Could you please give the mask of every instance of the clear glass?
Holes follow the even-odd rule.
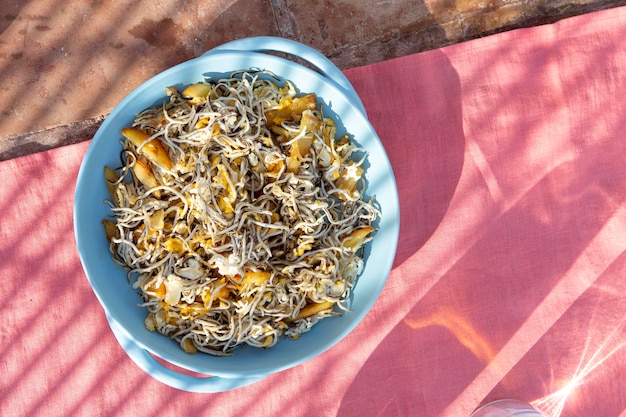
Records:
[[[546,417],[546,416],[529,404],[523,401],[508,399],[494,401],[482,406],[473,412],[470,417]]]

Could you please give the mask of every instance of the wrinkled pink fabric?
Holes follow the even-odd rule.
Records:
[[[519,398],[542,408],[548,416],[626,417],[626,107],[626,7],[566,19],[556,24],[504,33],[457,45],[345,71],[361,97],[386,148],[396,174],[401,202],[401,234],[395,265],[380,299],[356,330],[328,352],[308,362],[247,387],[220,394],[191,394],[164,386],[137,368],[117,344],[81,269],[73,237],[72,210],[74,186],[79,164],[88,144],[83,143],[0,163],[2,219],[0,230],[0,375],[0,416],[159,416],[163,415],[214,416],[468,416],[479,404],[501,398]]]

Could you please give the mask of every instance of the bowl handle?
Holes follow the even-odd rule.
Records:
[[[112,318],[107,315],[107,318],[112,331],[122,348],[133,362],[146,373],[160,382],[174,388],[185,391],[197,393],[217,393],[231,390],[251,384],[270,375],[265,375],[233,378],[216,376],[198,377],[188,375],[180,373],[166,367],[158,361],[147,351],[139,346],[127,336],[121,328]]]
[[[290,54],[299,58],[307,62],[316,70],[331,81],[346,94],[361,112],[367,117],[365,109],[358,95],[349,81],[340,69],[325,56],[316,50],[299,42],[284,38],[269,36],[258,36],[234,40],[221,45],[208,51],[204,55],[211,54],[212,52],[221,51],[274,52]]]

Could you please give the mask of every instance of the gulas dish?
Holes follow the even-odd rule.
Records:
[[[397,242],[399,223],[397,192],[392,171],[380,141],[368,121],[358,97],[345,78],[330,62],[313,50],[297,43],[275,38],[251,38],[224,45],[198,58],[176,66],[156,76],[139,87],[117,106],[96,134],[82,164],[77,185],[75,207],[75,230],[81,260],[92,288],[103,306],[112,328],[129,356],[144,370],[166,384],[191,391],[206,392],[222,391],[253,382],[270,374],[296,365],[321,353],[342,339],[356,326],[371,307],[382,288],[390,271]],[[120,132],[131,127],[137,115],[146,109],[160,106],[167,101],[166,88],[173,87],[181,91],[201,80],[223,80],[240,70],[248,70],[262,79],[277,79],[278,89],[290,84],[296,87],[298,96],[315,93],[317,109],[323,109],[323,114],[316,115],[315,124],[327,118],[340,138],[347,133],[363,152],[363,201],[374,201],[379,216],[370,216],[373,233],[370,241],[364,240],[363,265],[345,301],[346,312],[340,317],[321,321],[295,341],[287,339],[266,350],[253,348],[238,349],[233,357],[213,357],[206,355],[190,355],[182,350],[178,343],[145,327],[146,311],[136,290],[129,285],[124,267],[112,261],[101,221],[111,216],[111,208],[103,202],[111,198],[102,174],[103,166],[119,166]],[[277,56],[256,52],[260,50],[288,52],[312,63],[320,73]],[[193,378],[163,367],[151,355],[186,369],[213,376],[209,378]],[[264,335],[256,340],[261,344],[276,344],[277,339]],[[223,214],[231,209],[223,205],[233,201],[214,201]],[[275,224],[270,213],[266,220],[257,220],[265,227]],[[310,249],[305,245],[289,249],[296,250],[295,259],[304,254],[296,251]],[[252,270],[257,274],[268,271],[258,264]],[[166,276],[154,287],[155,291],[165,285]],[[356,225],[353,230],[370,227],[369,223]],[[285,163],[284,171],[298,169]],[[218,169],[208,178],[218,177]],[[323,289],[322,293],[328,295],[332,290]],[[261,274],[264,282],[271,277]],[[168,296],[160,289],[162,298]],[[237,275],[244,280],[245,273]],[[305,156],[300,148],[298,155]],[[170,247],[172,253],[179,249]],[[320,147],[314,153],[321,154]],[[275,273],[272,278],[281,279]]]

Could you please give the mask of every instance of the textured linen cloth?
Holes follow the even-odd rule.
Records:
[[[626,7],[566,19],[553,25],[512,31],[437,50],[346,71],[360,96],[391,160],[398,183],[401,206],[401,234],[394,268],[378,301],[362,323],[343,341],[317,358],[246,387],[219,394],[193,394],[164,386],[140,370],[118,346],[82,271],[73,238],[72,209],[75,180],[87,142],[1,163],[0,292],[0,416],[163,416],[377,416],[466,417],[480,404],[500,398],[519,398],[542,408],[548,416],[626,417],[626,151]]]

